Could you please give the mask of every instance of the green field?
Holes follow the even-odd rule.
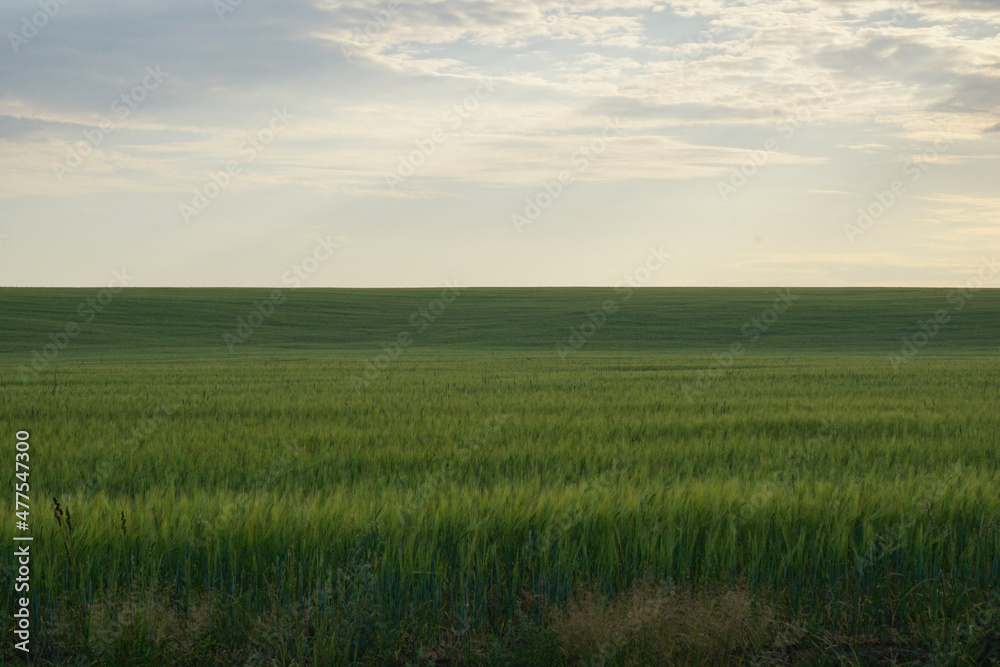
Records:
[[[0,289],[0,418],[13,473],[16,431],[30,431],[33,653],[39,664],[990,664],[1000,659],[1000,290],[793,289],[782,297],[768,289],[578,289],[466,289],[436,305],[443,290],[293,290],[251,318],[272,290],[129,289],[99,302],[96,290]],[[0,560],[6,608],[15,610],[15,558]],[[12,518],[0,531],[9,546],[16,531]],[[55,519],[53,498],[71,515]]]
[[[701,352],[711,354],[727,348],[739,336],[742,326],[769,308],[778,297],[774,289],[666,288],[593,288],[461,289],[442,313],[429,322],[420,312],[442,296],[443,289],[375,290],[366,289],[282,290],[285,300],[239,349],[256,348],[296,350],[376,350],[405,330],[413,335],[412,347],[490,350],[506,349],[555,351],[555,343],[568,340],[570,327],[578,327],[608,299],[620,308],[588,343],[586,348],[610,351]],[[126,289],[115,295],[106,306],[97,301],[97,289],[0,289],[5,316],[0,320],[0,343],[3,353],[27,353],[15,360],[26,360],[69,322],[78,322],[83,330],[72,344],[77,359],[89,353],[139,355],[177,351],[207,352],[226,347],[222,335],[235,332],[240,321],[273,293],[265,289]],[[918,331],[918,322],[945,308],[951,319],[934,338],[929,350],[939,353],[996,352],[1000,346],[997,313],[1000,308],[1000,290],[847,288],[834,290],[793,288],[791,307],[754,346],[755,352],[838,353],[886,353],[899,351],[901,339]]]

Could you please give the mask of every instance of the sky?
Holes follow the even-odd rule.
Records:
[[[458,1],[220,0],[3,0],[0,17],[0,286],[103,286],[117,280],[133,286],[384,287],[581,285],[612,286],[626,278],[648,286],[953,286],[965,284],[995,258],[1000,239],[1000,0],[798,1],[642,0]]]

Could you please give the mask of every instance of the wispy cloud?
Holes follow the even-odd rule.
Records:
[[[844,223],[946,128],[956,142],[878,231],[865,237],[870,249],[895,243],[895,253],[848,256],[836,261],[851,274],[858,258],[918,278],[931,253],[922,243],[954,228],[958,254],[975,248],[998,206],[990,195],[1000,156],[1000,14],[988,0],[758,0],[739,4],[721,0],[599,0],[429,1],[305,0],[242,2],[222,17],[204,0],[126,4],[98,1],[66,4],[35,38],[0,53],[0,206],[11,227],[30,227],[41,216],[95,226],[100,258],[139,252],[156,219],[160,252],[181,254],[191,239],[167,234],[179,200],[190,199],[279,106],[297,115],[295,124],[250,163],[201,221],[206,225],[281,225],[324,217],[364,243],[391,243],[425,233],[427,254],[409,260],[408,284],[438,284],[458,261],[446,249],[460,237],[471,248],[505,248],[509,213],[568,164],[608,119],[619,119],[626,132],[578,178],[589,185],[563,196],[530,242],[544,255],[561,253],[575,234],[587,252],[662,241],[661,232],[690,241],[687,273],[661,280],[727,283],[789,276],[790,257],[811,257],[836,240]],[[85,161],[60,181],[55,171],[150,67],[161,67],[171,75],[91,151]],[[720,206],[714,183],[729,176],[771,137],[780,140],[738,194]],[[386,188],[386,176],[440,126],[448,135],[399,188]],[[252,282],[242,256],[194,269],[208,281]],[[551,271],[530,267],[538,281],[601,282],[597,272],[571,269],[553,260]],[[487,77],[497,89],[453,129],[447,116]],[[40,270],[51,283],[70,282],[90,273],[81,263],[54,260]],[[31,0],[16,0],[0,6],[0,25],[15,26],[38,6]],[[372,259],[349,280],[375,285],[382,264]],[[748,264],[733,257],[761,243],[773,251]],[[526,245],[513,243],[501,263],[518,266]],[[505,281],[486,259],[477,263],[485,282]],[[819,279],[818,262],[794,275]],[[830,93],[815,103],[817,85]],[[170,282],[165,267],[155,280]]]

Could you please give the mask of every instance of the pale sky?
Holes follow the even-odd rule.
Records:
[[[306,266],[300,285],[311,287],[482,285],[612,285],[648,263],[652,248],[671,256],[644,284],[742,286],[963,285],[1000,246],[1000,0],[908,2],[819,0],[755,2],[627,0],[372,2],[244,0],[3,0],[0,17],[0,286],[99,286],[124,268],[135,286],[290,286],[289,269]]]

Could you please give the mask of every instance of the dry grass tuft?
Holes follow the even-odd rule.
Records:
[[[126,659],[137,664],[158,663],[180,665],[202,665],[215,649],[212,638],[218,630],[213,597],[205,594],[192,595],[186,600],[179,600],[171,587],[135,585],[118,595],[102,597],[89,606],[86,623],[87,637],[82,637],[73,606],[65,603],[58,605],[52,610],[47,630],[50,640],[70,653],[89,653],[107,660]]]
[[[744,586],[729,589],[689,592],[662,584],[635,585],[625,593],[610,600],[591,589],[583,590],[552,616],[552,626],[565,657],[573,664],[594,665],[712,664],[732,664],[760,652],[775,638],[777,623],[773,610]]]

